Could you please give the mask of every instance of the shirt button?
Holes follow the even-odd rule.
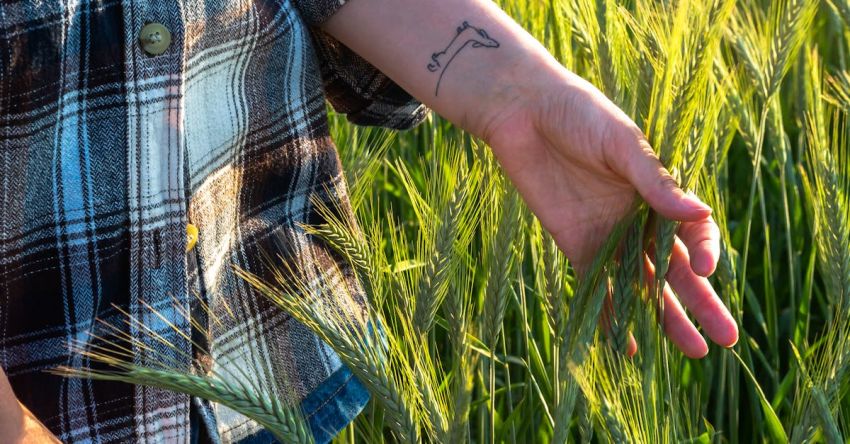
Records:
[[[195,246],[198,240],[199,234],[198,227],[190,223],[186,226],[187,237],[186,252],[190,252]]]
[[[161,23],[149,23],[142,28],[140,36],[140,42],[143,49],[146,53],[152,56],[160,55],[166,51],[171,42],[171,36],[169,31]]]

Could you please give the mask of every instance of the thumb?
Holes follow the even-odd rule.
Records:
[[[711,208],[699,200],[696,196],[686,193],[681,189],[676,181],[660,161],[654,151],[640,131],[635,128],[635,135],[622,140],[615,146],[607,147],[617,154],[609,157],[611,167],[629,181],[648,204],[657,212],[668,219],[682,221],[698,221],[707,218],[711,213]]]

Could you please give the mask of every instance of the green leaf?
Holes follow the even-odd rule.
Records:
[[[763,391],[754,375],[739,355],[733,350],[729,350],[737,359],[752,383],[757,392],[762,409],[765,416],[766,426],[772,442],[777,443],[788,443],[788,438],[776,413],[767,399]]]

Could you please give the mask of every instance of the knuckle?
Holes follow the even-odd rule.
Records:
[[[690,297],[688,306],[690,310],[701,324],[706,320],[706,313],[710,310],[712,302],[708,297],[702,296],[697,296],[695,297]]]
[[[719,228],[713,220],[709,218],[707,220],[694,223],[684,223],[680,228],[680,232],[684,240],[687,239],[689,245],[699,245],[706,242],[713,244],[719,243],[721,235]]]
[[[680,188],[678,183],[667,170],[662,168],[660,172],[659,171],[658,184],[659,188],[666,190],[674,190]]]
[[[644,155],[655,160],[658,160],[657,154],[651,145],[642,131],[635,125],[632,130],[635,132],[636,143]]]
[[[604,154],[609,165],[620,167],[621,170],[636,173],[646,165],[645,159],[651,159],[657,161],[657,156],[642,131],[632,122],[624,122],[620,119],[613,118],[605,124],[603,140],[603,145]]]
[[[668,270],[667,276],[667,280],[671,282],[677,284],[682,282],[691,277],[692,273],[688,266],[687,266],[681,261],[675,261],[671,260],[670,266]]]
[[[609,124],[609,129],[608,133],[613,139],[613,144],[625,149],[634,150],[636,147],[640,154],[646,154],[651,153],[654,157],[654,151],[641,130],[633,122],[625,122],[614,117]]]

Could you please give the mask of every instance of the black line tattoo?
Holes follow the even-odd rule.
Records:
[[[444,75],[448,67],[455,58],[463,49],[469,45],[473,48],[497,48],[500,46],[499,42],[489,36],[485,30],[475,27],[464,21],[461,26],[457,28],[455,37],[451,41],[446,48],[431,55],[431,62],[426,66],[430,72],[440,72],[435,91],[435,96],[438,95],[441,82]]]

